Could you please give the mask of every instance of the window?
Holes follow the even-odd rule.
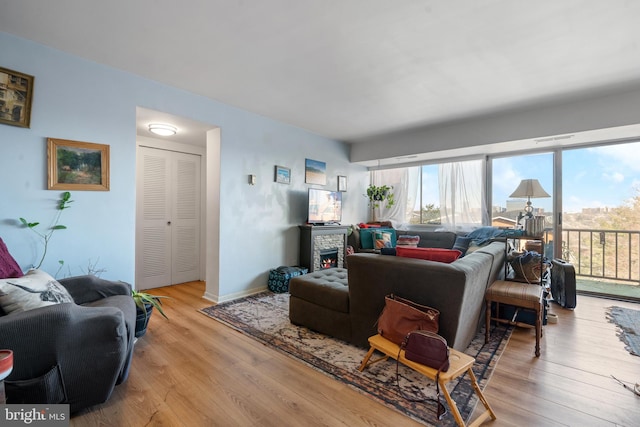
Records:
[[[473,160],[424,165],[420,166],[376,171],[372,172],[372,184],[392,186],[396,203],[392,208],[381,210],[381,217],[394,220],[400,223],[441,225],[451,229],[474,225],[482,225],[485,210],[484,183],[484,160]]]

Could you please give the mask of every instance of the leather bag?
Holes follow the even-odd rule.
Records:
[[[449,348],[445,339],[438,334],[426,331],[419,330],[410,332],[406,337],[401,346],[405,351],[405,358],[412,361],[425,365],[443,372],[447,372],[449,368]]]
[[[440,398],[439,381],[439,373],[448,371],[450,365],[449,360],[449,348],[445,339],[437,334],[432,332],[419,330],[408,333],[401,345],[396,360],[396,382],[402,395],[402,390],[400,389],[398,368],[401,349],[405,349],[405,358],[412,361],[425,365],[438,370],[435,380],[436,384],[436,399],[425,399],[431,400],[437,403],[436,412],[438,420],[442,420],[447,411]],[[407,398],[403,395],[407,399],[414,402],[423,400]]]
[[[390,294],[385,297],[385,306],[378,320],[377,329],[379,334],[398,345],[401,345],[409,332],[417,330],[427,331],[437,333],[439,328],[439,318],[440,312],[436,309],[415,303],[409,300]]]

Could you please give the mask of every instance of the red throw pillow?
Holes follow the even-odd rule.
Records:
[[[409,247],[403,246],[396,246],[396,256],[420,259],[448,263],[453,262],[461,256],[461,251],[452,249],[428,248]]]
[[[15,260],[10,254],[5,243],[4,243],[0,237],[0,279],[11,278],[19,278],[23,276],[22,270],[20,268],[18,264]]]

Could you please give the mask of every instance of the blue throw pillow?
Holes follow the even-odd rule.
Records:
[[[381,255],[385,255],[396,256],[396,248],[386,247],[384,247],[380,249],[380,251]]]
[[[395,247],[396,240],[396,236],[395,229],[391,228],[367,228],[363,229],[360,229],[360,244],[362,249],[375,249],[375,232],[391,232],[391,246]]]
[[[452,248],[458,250],[462,253],[461,256],[465,255],[469,247],[469,246],[473,239],[474,238],[470,237],[457,236],[454,244]]]

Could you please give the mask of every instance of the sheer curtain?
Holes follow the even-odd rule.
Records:
[[[389,208],[387,208],[385,203],[381,203],[379,208],[376,211],[376,220],[390,220],[397,229],[402,224],[407,223],[413,210],[416,199],[419,180],[418,179],[418,168],[400,168],[396,169],[371,171],[371,184],[378,186],[387,185],[393,187],[392,192],[394,195],[394,205]]]
[[[439,164],[439,186],[441,221],[443,227],[452,230],[468,228],[487,223],[489,217],[485,207],[484,172],[484,160],[472,160],[470,161],[445,163]]]

